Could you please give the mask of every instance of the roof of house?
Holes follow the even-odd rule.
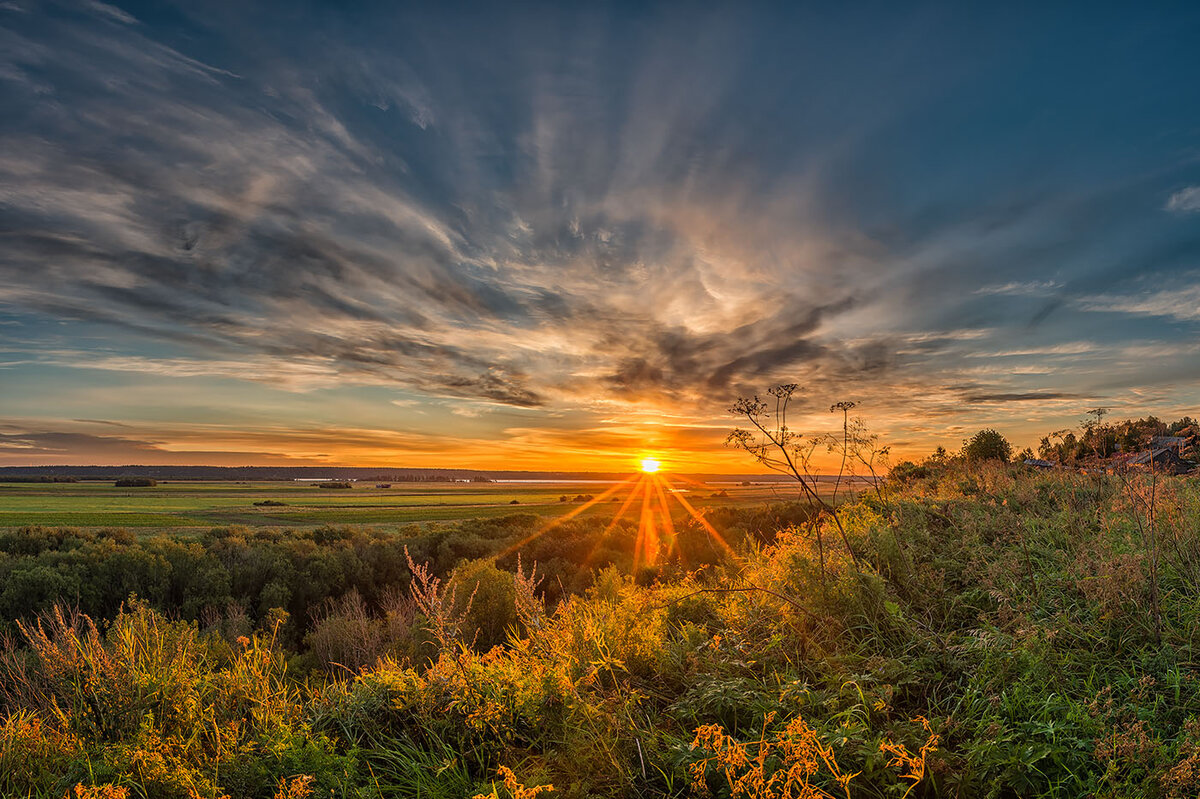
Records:
[[[1057,468],[1058,464],[1051,461],[1040,459],[1024,459],[1024,465],[1037,467],[1040,468]]]
[[[1179,462],[1181,460],[1175,450],[1169,446],[1158,446],[1141,452],[1130,457],[1127,462],[1131,465],[1139,465],[1162,460],[1168,460],[1174,462]]]

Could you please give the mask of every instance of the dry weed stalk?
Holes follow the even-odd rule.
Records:
[[[544,599],[536,593],[545,577],[537,577],[537,562],[535,561],[528,575],[524,573],[520,554],[518,552],[516,572],[514,576],[516,612],[519,620],[524,624],[529,631],[538,631],[543,628],[546,615]]]
[[[405,555],[413,580],[410,586],[412,598],[426,617],[429,631],[437,639],[440,653],[453,653],[459,644],[464,624],[473,604],[478,589],[477,585],[463,606],[459,607],[457,592],[458,587],[452,578],[443,588],[441,579],[431,574],[427,564],[416,564],[405,546]]]
[[[786,475],[795,480],[805,498],[819,511],[818,515],[832,519],[845,548],[859,571],[862,566],[860,557],[850,540],[836,507],[820,495],[817,476],[811,459],[817,447],[828,439],[822,436],[808,437],[790,428],[788,422],[789,406],[799,386],[795,384],[781,384],[770,388],[767,393],[773,400],[774,408],[759,396],[739,398],[728,410],[732,414],[748,421],[753,429],[735,429],[727,436],[726,445],[745,451],[763,466]],[[816,534],[823,586],[826,554],[823,532],[814,517],[813,529]],[[846,405],[843,412],[848,411],[850,406]],[[838,486],[842,480],[839,472]]]

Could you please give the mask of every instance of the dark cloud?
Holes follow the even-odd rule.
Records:
[[[969,403],[1003,403],[1044,401],[1069,399],[1070,400],[1085,399],[1082,395],[1058,392],[1026,392],[1024,393],[1009,393],[973,394],[965,396],[964,400]]]
[[[154,442],[114,436],[100,436],[83,433],[56,431],[30,431],[14,434],[0,434],[0,461],[16,461],[28,465],[81,464],[85,463],[114,465],[148,463],[171,463],[180,464],[203,463],[238,465],[248,463],[287,462],[288,458],[275,453],[259,451],[231,452],[208,450],[185,450],[167,449]]]

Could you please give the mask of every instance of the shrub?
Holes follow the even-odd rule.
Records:
[[[484,558],[465,562],[459,565],[453,573],[453,580],[473,596],[464,624],[463,643],[473,643],[477,651],[486,651],[506,641],[509,631],[515,628],[517,622],[516,607],[516,592],[513,574],[497,568],[492,560]]]
[[[1006,462],[1011,459],[1012,449],[1011,445],[1004,436],[994,429],[984,429],[976,433],[964,447],[963,453],[967,460],[975,462],[993,460]]]

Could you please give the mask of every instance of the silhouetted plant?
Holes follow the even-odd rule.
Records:
[[[821,436],[806,437],[790,428],[788,421],[789,407],[799,384],[782,384],[768,388],[769,403],[756,395],[751,398],[739,398],[728,411],[748,421],[754,430],[737,428],[729,433],[725,444],[745,451],[763,466],[792,477],[800,488],[802,495],[819,508],[823,516],[832,520],[848,553],[857,565],[860,560],[846,533],[835,507],[820,496],[817,478],[812,467],[812,455],[825,438]],[[816,537],[823,576],[825,559],[825,541],[820,524],[813,524]]]

